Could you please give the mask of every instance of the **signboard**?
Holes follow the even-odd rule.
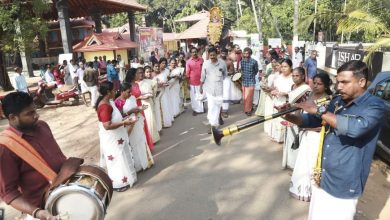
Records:
[[[268,45],[271,45],[273,49],[274,48],[281,47],[281,38],[268,38]]]
[[[339,68],[341,66],[345,63],[352,60],[360,60],[362,61],[364,57],[364,51],[360,50],[349,49],[341,48],[337,49],[339,50],[335,50],[335,56],[332,56],[332,59],[335,59],[336,62],[334,63],[336,64],[335,68]]]
[[[262,47],[262,42],[260,42],[259,35],[260,34],[250,34],[250,36],[251,46],[256,47],[260,47],[260,44]]]
[[[335,69],[337,69],[345,63],[352,60],[359,60],[363,61],[364,57],[364,51],[362,50],[358,50],[350,48],[344,48],[338,47],[334,48],[330,47],[326,47],[326,55],[325,66]]]
[[[149,58],[152,51],[154,51],[157,49],[158,53],[157,58],[163,57],[164,55],[163,33],[163,32],[162,28],[143,27],[139,27],[138,32],[139,30],[139,47],[140,45],[139,55],[144,58],[145,62],[149,62]]]
[[[59,54],[58,63],[58,64],[62,64],[63,62],[63,60],[67,60],[68,64],[69,64],[71,59],[73,59],[73,54],[71,53],[68,53],[64,54]]]

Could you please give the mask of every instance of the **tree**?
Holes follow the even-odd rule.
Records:
[[[121,13],[117,13],[112,15],[106,15],[102,16],[102,22],[107,28],[111,28],[118,27],[125,25],[127,22],[128,24],[128,14],[125,12]]]
[[[42,19],[42,15],[49,10],[49,6],[46,0],[35,0],[29,1],[15,0],[6,3],[2,3],[0,10],[0,84],[4,90],[8,91],[13,89],[4,63],[4,53],[18,53],[22,51],[29,53],[36,49],[33,43],[37,36],[45,37],[47,30],[47,23]]]
[[[327,7],[321,8],[317,14],[307,15],[300,25],[303,29],[308,28],[315,17],[321,25],[326,26],[330,24],[336,24],[335,29],[336,35],[340,36],[341,32],[347,35],[347,39],[359,42],[375,42],[374,45],[368,48],[368,56],[366,56],[365,60],[370,63],[373,53],[383,47],[390,45],[390,3],[385,1],[377,0],[368,1],[360,0],[350,0],[346,6],[345,12],[341,7]],[[334,3],[331,1],[326,2],[329,4]]]

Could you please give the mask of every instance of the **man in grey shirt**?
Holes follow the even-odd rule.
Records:
[[[223,101],[223,81],[227,74],[227,70],[226,63],[222,60],[217,58],[217,52],[215,48],[208,49],[209,59],[205,61],[202,67],[201,78],[201,87],[200,91],[201,93],[205,92],[206,94],[208,105],[208,111],[207,118],[209,123],[212,127],[216,127],[223,124],[223,121],[220,115],[222,105]]]

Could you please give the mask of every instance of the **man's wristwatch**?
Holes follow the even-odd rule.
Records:
[[[327,112],[327,107],[324,105],[322,105],[318,107],[317,108],[316,116],[320,117]]]

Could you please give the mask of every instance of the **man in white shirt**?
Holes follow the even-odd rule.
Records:
[[[77,71],[78,67],[75,63],[74,60],[70,60],[69,70],[71,78],[72,78],[73,83],[74,87],[78,88],[78,78]]]
[[[24,76],[22,73],[22,69],[21,67],[17,67],[14,69],[17,74],[14,79],[16,90],[20,92],[24,92],[28,93],[28,85]]]
[[[47,64],[46,67],[46,71],[44,77],[44,79],[47,84],[47,85],[51,86],[56,84],[56,82],[54,76],[52,72],[52,68],[50,64]]]
[[[208,49],[209,59],[205,61],[202,67],[201,78],[201,86],[200,91],[201,93],[205,92],[206,94],[208,105],[208,111],[207,118],[209,123],[212,127],[216,127],[223,124],[223,121],[220,113],[223,101],[223,81],[227,74],[227,70],[226,63],[221,59],[217,59],[217,53],[215,48]]]
[[[302,66],[303,58],[302,53],[300,52],[298,47],[295,47],[295,53],[293,61],[293,68],[300,67]]]
[[[124,81],[125,77],[126,77],[125,68],[125,62],[121,59],[121,55],[118,54],[117,57],[117,66],[119,69],[119,77],[121,82]]]

